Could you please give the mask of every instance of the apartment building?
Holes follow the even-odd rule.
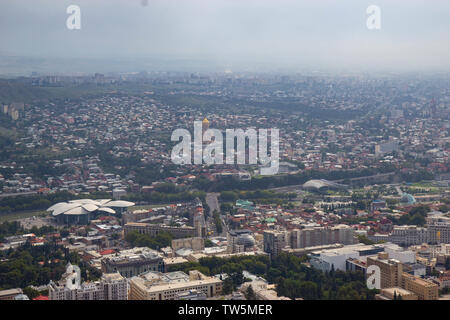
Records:
[[[357,242],[354,235],[354,230],[350,226],[344,225],[338,225],[331,227],[313,227],[301,229],[295,229],[290,232],[290,245],[293,249],[297,248],[301,248],[325,245],[339,243],[347,245],[353,244]]]
[[[125,224],[124,229],[125,237],[129,233],[134,231],[141,234],[145,234],[149,235],[153,237],[157,235],[158,233],[163,232],[167,232],[171,233],[174,238],[178,238],[193,237],[198,236],[197,233],[196,228],[188,226],[178,227],[159,224],[139,223],[132,222]]]
[[[283,248],[287,245],[288,241],[288,237],[289,235],[287,231],[280,232],[274,231],[264,231],[263,237],[263,241],[264,251],[265,252],[270,254],[271,258],[275,258],[276,257],[281,253]]]
[[[419,278],[407,273],[402,273],[402,288],[410,291],[416,294],[420,300],[437,300],[439,297],[439,290],[438,292],[439,287],[436,283]]]
[[[189,274],[179,271],[167,273],[163,273],[151,271],[136,277],[131,278],[130,283],[129,300],[173,300],[185,293],[192,292],[192,291],[203,292],[208,297],[212,297],[218,295],[222,292],[222,280],[214,277],[208,277],[196,270],[191,270]]]
[[[401,286],[401,281],[403,270],[401,262],[395,259],[389,259],[388,253],[383,252],[377,254],[379,255],[372,257],[367,257],[367,266],[375,265],[380,268],[381,281],[380,285],[381,289]]]
[[[76,266],[68,264],[67,268],[60,281],[56,282],[50,281],[48,286],[49,294],[49,300],[127,300],[128,295],[127,288],[127,280],[118,273],[108,274],[104,274],[99,281],[81,283],[80,269]]]
[[[426,280],[403,271],[403,266],[401,262],[395,259],[388,259],[388,253],[380,253],[375,257],[367,257],[367,266],[375,265],[380,268],[381,284],[381,289],[397,287],[400,287],[417,295],[419,300],[437,300],[439,296],[438,290],[439,286],[434,282]]]

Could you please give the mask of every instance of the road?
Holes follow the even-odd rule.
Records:
[[[37,191],[31,191],[27,192],[11,193],[4,193],[0,194],[0,198],[11,197],[22,196],[33,195],[37,194]]]
[[[216,211],[220,213],[220,205],[218,199],[218,198],[220,194],[218,193],[207,193],[206,198],[206,202],[208,205],[210,209],[210,216],[208,216],[207,221],[208,231],[211,230],[217,231],[215,229],[215,225],[214,220],[212,217],[212,215],[215,209]],[[222,232],[219,236],[225,236],[227,235],[227,231],[228,229],[223,215],[221,215],[222,225]],[[216,234],[215,232],[214,236],[218,236],[217,232]]]
[[[210,209],[211,215],[216,209],[220,214],[220,207],[218,199],[219,193],[207,193],[206,196],[206,202],[208,205]]]

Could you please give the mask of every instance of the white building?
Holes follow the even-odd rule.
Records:
[[[104,274],[99,281],[81,283],[80,268],[69,263],[66,270],[61,279],[58,283],[51,281],[48,286],[50,300],[127,300],[128,293],[127,280],[118,273]]]

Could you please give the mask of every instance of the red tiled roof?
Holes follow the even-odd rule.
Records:
[[[106,249],[108,250],[104,250],[99,253],[102,255],[106,255],[115,253],[115,250],[111,249]]]

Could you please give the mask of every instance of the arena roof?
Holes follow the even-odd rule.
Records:
[[[310,180],[303,184],[303,188],[308,189],[313,189],[318,190],[324,188],[333,188],[338,189],[345,188],[345,186],[334,182],[322,179],[318,180]]]
[[[98,200],[86,199],[78,199],[74,200],[70,200],[69,202],[61,202],[53,205],[46,210],[51,211],[53,216],[57,216],[61,214],[70,215],[84,215],[97,210],[113,214],[116,213],[112,208],[126,208],[135,205],[133,202],[119,200],[103,199]]]

